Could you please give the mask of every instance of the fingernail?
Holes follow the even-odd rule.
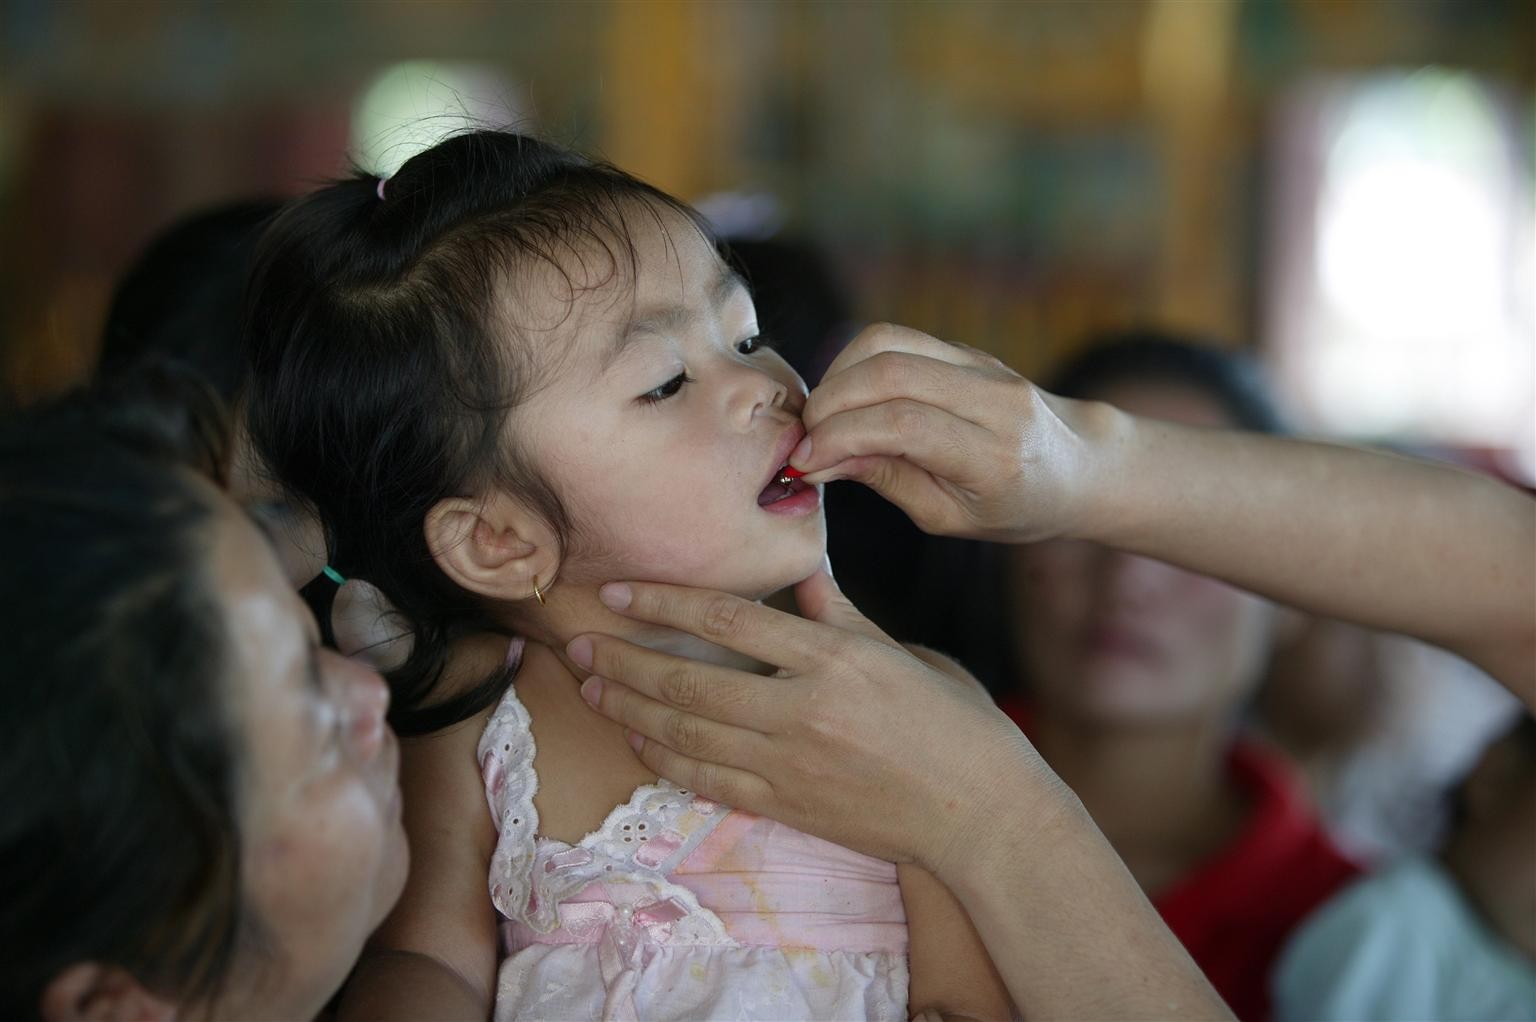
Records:
[[[584,668],[591,669],[593,661],[593,645],[591,639],[585,636],[579,636],[567,644],[567,654],[571,659]]]
[[[812,440],[808,434],[800,442],[788,459],[789,464],[798,466],[808,460],[811,454],[812,448]]]
[[[632,590],[626,583],[607,583],[599,589],[600,601],[610,608],[616,610],[626,609],[632,601]]]
[[[593,675],[585,679],[580,686],[581,697],[590,705],[597,708],[602,694],[603,682],[599,677]]]
[[[642,751],[645,741],[644,737],[637,733],[626,729],[626,739],[631,748],[638,754]]]

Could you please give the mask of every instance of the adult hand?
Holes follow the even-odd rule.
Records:
[[[567,648],[572,659],[593,671],[581,694],[603,714],[627,726],[640,758],[658,774],[713,798],[890,861],[916,861],[941,877],[977,830],[994,826],[1004,799],[1010,815],[1028,814],[1030,791],[996,789],[998,774],[1021,770],[1041,779],[1042,792],[1059,796],[1060,786],[1013,724],[978,689],[929,666],[883,634],[846,601],[824,567],[796,588],[802,619],[727,594],[659,584],[615,583],[600,591],[605,604],[628,617],[685,631],[779,668],[772,678],[663,654],[604,635],[580,635]]]
[[[1073,519],[1071,505],[1082,475],[1084,458],[1079,430],[1086,420],[1085,405],[1047,395],[992,356],[903,327],[881,324],[866,328],[839,354],[807,401],[802,417],[809,434],[789,460],[812,484],[851,478],[871,487],[904,510],[919,527],[930,533],[1023,543],[1060,534]]]
[[[804,620],[722,593],[647,583],[612,583],[599,593],[607,605],[629,617],[682,630],[781,668],[771,678],[662,654],[603,635],[579,635],[566,647],[570,658],[595,672],[582,685],[582,695],[608,717],[627,725],[640,758],[657,773],[710,797],[893,862],[915,860],[945,883],[962,903],[1023,1016],[1049,1018],[1231,1018],[1076,800],[1006,717],[978,690],[914,657],[863,618],[822,570],[796,587]]]

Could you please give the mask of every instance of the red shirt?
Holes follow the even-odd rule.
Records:
[[[1251,812],[1242,829],[1228,845],[1171,886],[1152,896],[1152,902],[1238,1018],[1248,1022],[1264,1022],[1270,1018],[1270,974],[1287,937],[1305,916],[1361,870],[1336,848],[1313,813],[1293,771],[1279,756],[1239,739],[1228,756],[1229,776],[1247,798]],[[1007,699],[1000,705],[1028,733],[1029,706]]]

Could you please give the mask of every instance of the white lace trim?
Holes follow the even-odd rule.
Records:
[[[489,721],[477,750],[492,816],[500,833],[488,873],[491,897],[501,914],[544,934],[560,927],[559,904],[593,881],[614,885],[639,884],[654,892],[656,900],[674,899],[687,909],[687,918],[673,926],[674,941],[734,945],[716,914],[700,906],[693,892],[665,877],[699,845],[731,810],[664,780],[637,788],[627,801],[611,810],[601,825],[574,845],[547,838],[536,838],[538,818],[532,802],[539,785],[533,765],[536,749],[527,712],[510,687]]]
[[[538,820],[533,800],[539,785],[533,765],[536,748],[526,710],[510,687],[485,727],[477,752],[491,815],[499,833],[489,872],[493,902],[508,918],[519,916],[528,902]]]

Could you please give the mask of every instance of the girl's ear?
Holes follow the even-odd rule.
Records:
[[[149,991],[132,975],[120,967],[93,962],[79,962],[65,968],[44,988],[38,1007],[40,1017],[48,1022],[87,1022],[100,1019],[132,1019],[147,1022],[172,1022],[176,1015],[176,1005]]]
[[[441,501],[430,510],[424,524],[426,542],[433,558],[449,578],[467,591],[501,601],[517,601],[535,597],[535,585],[546,589],[554,579],[560,563],[558,538],[541,517],[514,499],[500,493],[482,501],[452,497]]]

